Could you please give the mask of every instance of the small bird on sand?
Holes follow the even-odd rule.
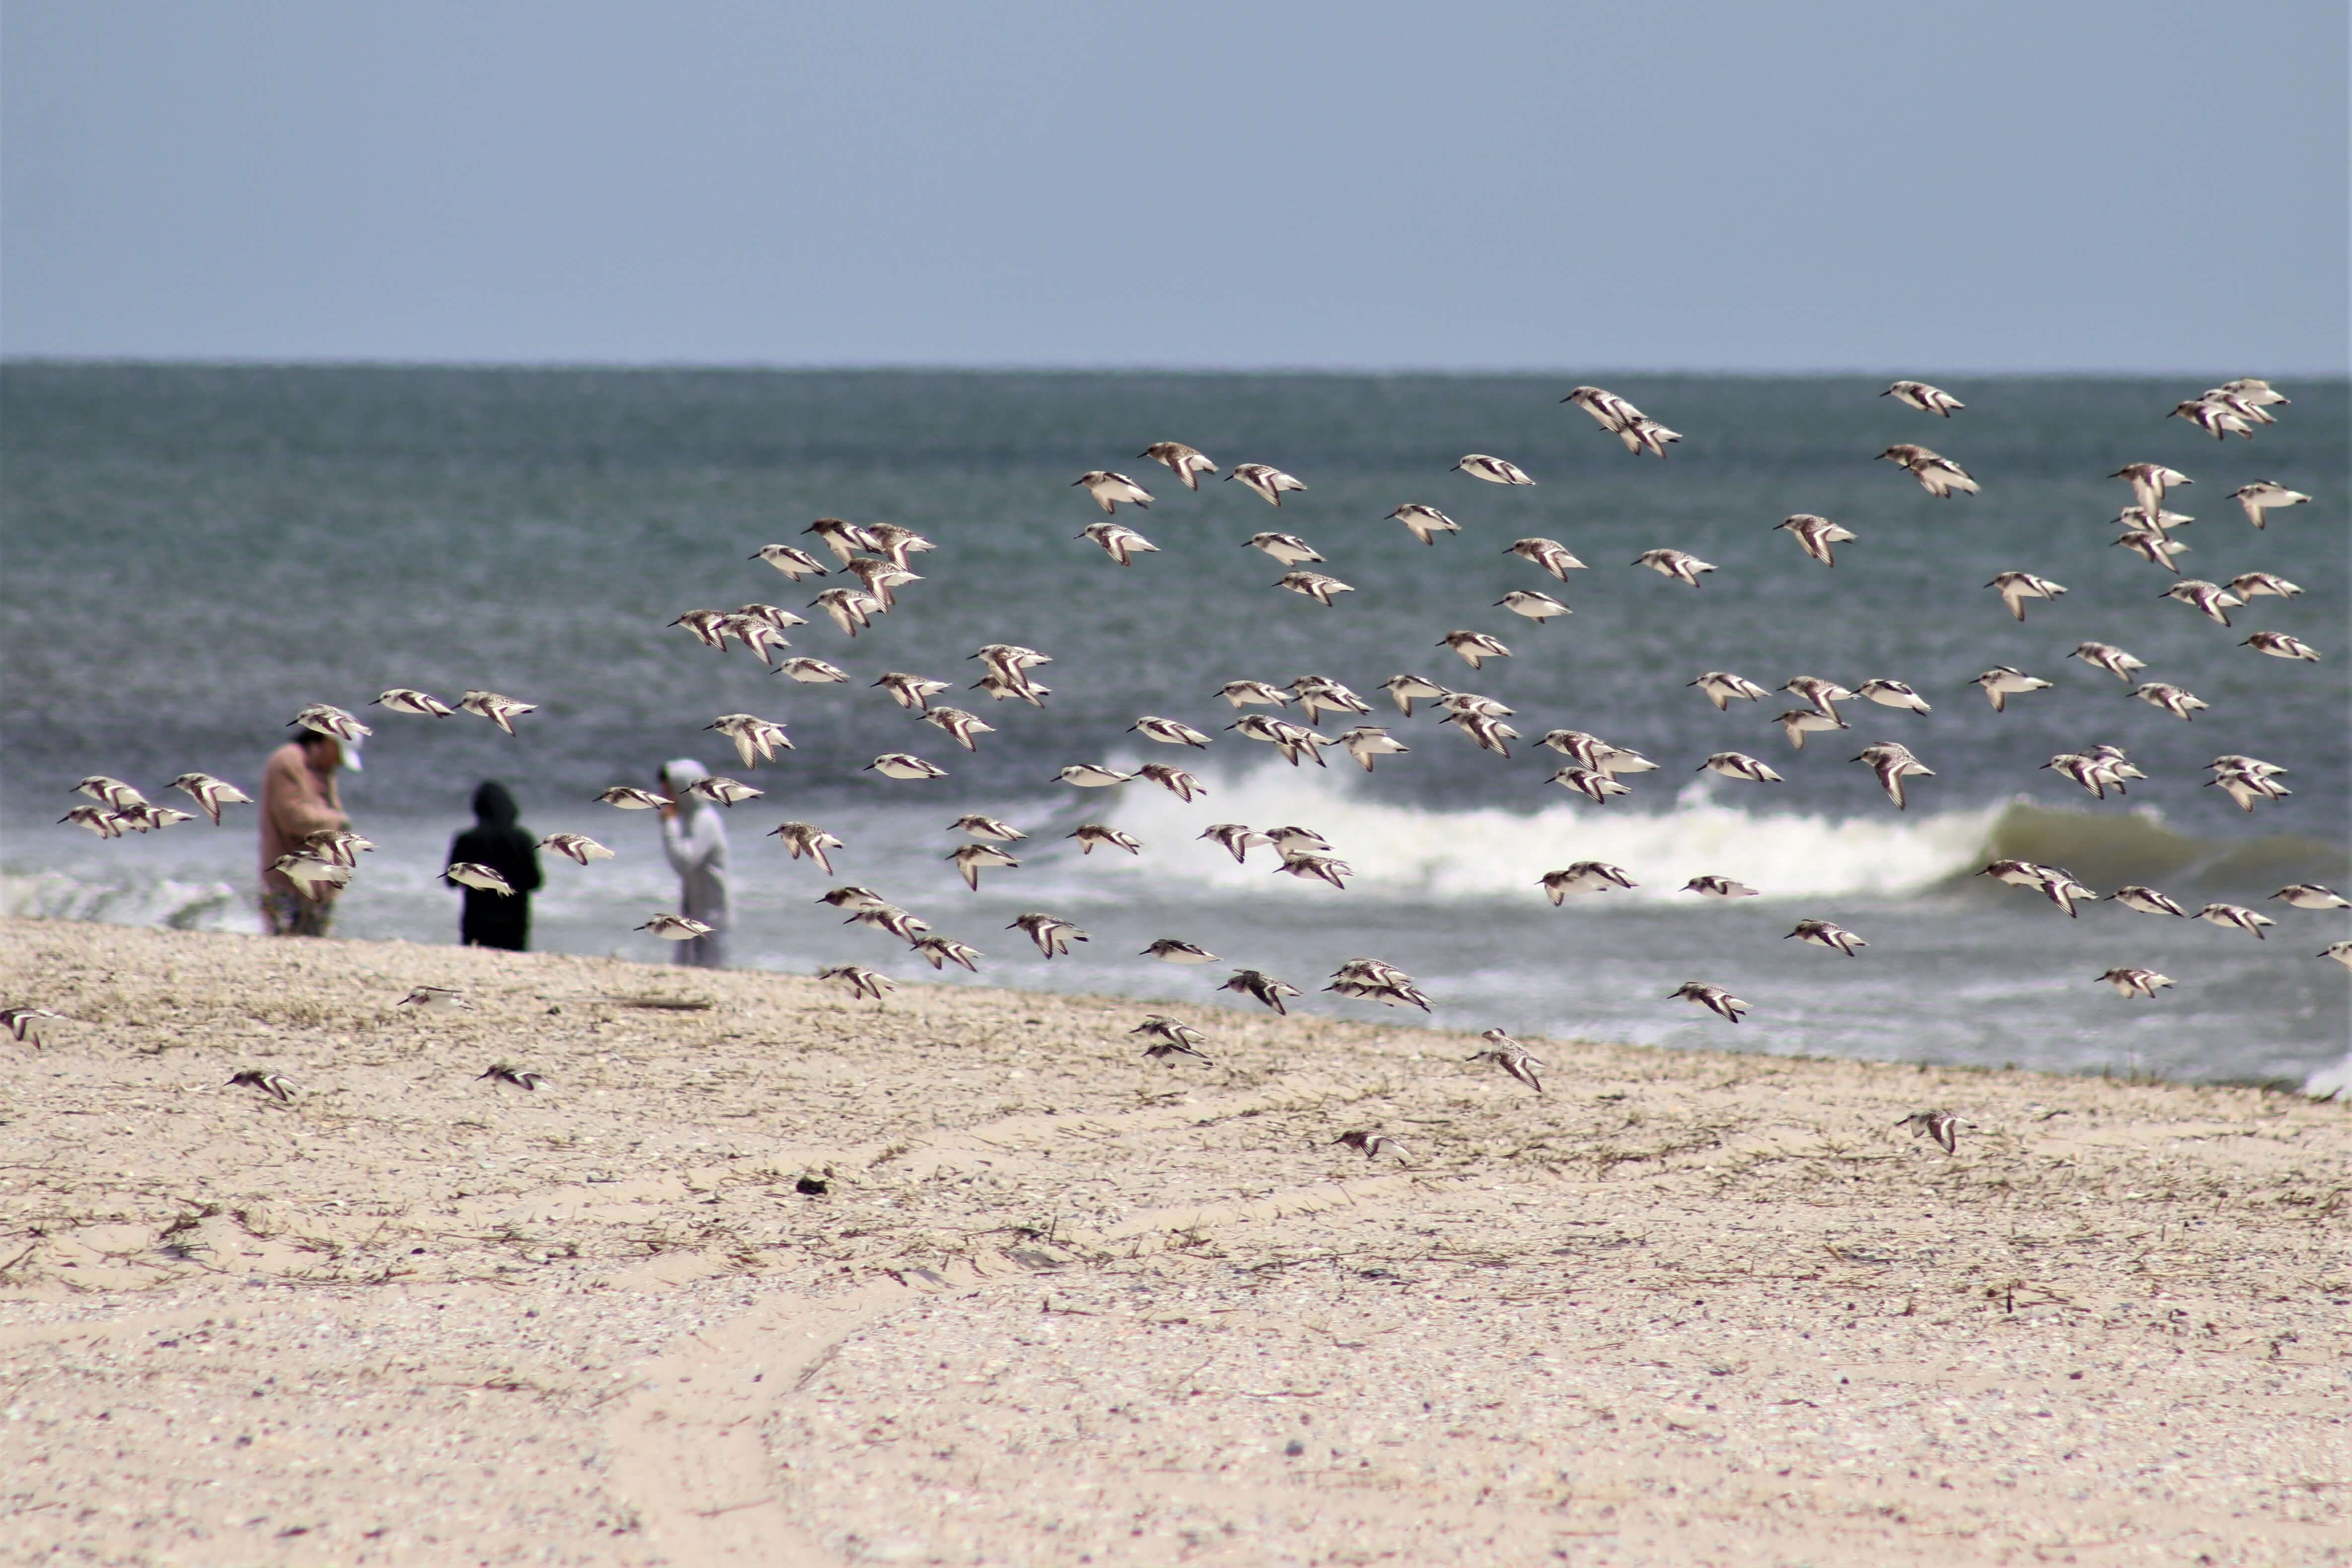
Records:
[[[1374,1131],[1349,1130],[1331,1141],[1333,1146],[1344,1146],[1362,1154],[1369,1160],[1377,1158],[1381,1154],[1393,1155],[1402,1161],[1410,1161],[1410,1153],[1400,1141],[1383,1133]]]
[[[814,976],[818,980],[834,984],[847,991],[852,999],[871,999],[880,1003],[887,992],[896,988],[896,984],[887,977],[868,967],[853,964],[822,967]]]
[[[1144,1035],[1149,1041],[1144,1055],[1154,1060],[1181,1055],[1209,1062],[1213,1060],[1198,1048],[1207,1042],[1208,1037],[1200,1030],[1172,1019],[1154,1015],[1129,1032]]]
[[[1250,997],[1273,1009],[1279,1015],[1287,1015],[1283,997],[1304,995],[1298,988],[1257,970],[1245,968],[1236,971],[1217,988]]]
[[[290,1103],[296,1092],[296,1085],[283,1074],[270,1070],[248,1069],[237,1071],[226,1085],[250,1087],[282,1103]]]
[[[1796,939],[1838,952],[1848,956],[1853,956],[1868,944],[1853,933],[1827,919],[1801,919],[1782,940]]]
[[[1909,444],[1893,444],[1879,455],[1881,459],[1892,461],[1908,472],[1933,497],[1943,498],[1957,493],[1972,495],[1979,492],[1979,486],[1960,465],[1926,447]]]
[[[18,1043],[29,1043],[37,1050],[40,1048],[43,1025],[48,1021],[67,1021],[65,1016],[46,1008],[27,1005],[0,1009],[0,1029],[5,1029]]]
[[[1106,514],[1115,514],[1118,505],[1123,503],[1148,509],[1152,500],[1150,494],[1124,475],[1114,471],[1090,470],[1073,481],[1073,486],[1083,486]]]
[[[416,689],[394,687],[384,690],[368,706],[383,706],[394,712],[422,716],[448,717],[454,710],[446,704],[433,695]]]
[[[528,1092],[534,1092],[548,1085],[549,1081],[539,1072],[507,1062],[496,1062],[477,1077],[477,1082],[487,1081]]]
[[[1544,1092],[1537,1070],[1548,1065],[1501,1029],[1490,1029],[1482,1033],[1481,1038],[1488,1042],[1488,1049],[1467,1059],[1469,1062],[1492,1061],[1507,1074],[1540,1094]]]
[[[699,921],[676,915],[660,914],[635,929],[646,932],[660,939],[673,941],[686,941],[711,934],[714,928]]]
[[[418,986],[411,990],[396,1006],[415,1009],[419,1013],[468,1010],[477,1010],[462,992],[453,988],[431,986]]]
[[[1082,854],[1089,854],[1097,846],[1120,849],[1131,854],[1139,854],[1143,845],[1131,835],[1100,823],[1083,823],[1066,837],[1078,841]]]
[[[1912,1113],[1893,1124],[1897,1127],[1909,1126],[1915,1138],[1927,1137],[1941,1147],[1948,1155],[1956,1155],[1957,1136],[1961,1130],[1975,1130],[1975,1125],[1951,1113],[1939,1110],[1929,1110]]]
[[[1897,380],[1878,395],[1885,397],[1891,396],[1914,409],[1948,418],[1953,412],[1967,406],[1948,393],[1926,382],[1912,380]]]
[[[1505,459],[1483,454],[1469,454],[1458,460],[1453,468],[1474,478],[1498,485],[1517,486],[1533,486],[1536,482],[1516,465]]]
[[[1083,942],[1089,940],[1088,935],[1071,923],[1040,912],[1026,912],[1019,915],[1005,928],[1021,930],[1030,937],[1046,959],[1067,953],[1071,941]]]
[[[1854,541],[1858,536],[1827,518],[1811,514],[1795,514],[1775,526],[1776,530],[1788,530],[1806,555],[1826,566],[1834,568],[1833,546],[1838,543]]]
[[[2157,971],[2144,967],[2118,967],[2104,971],[2095,979],[2111,985],[2118,995],[2126,998],[2153,998],[2158,989],[2174,986],[2177,982]]]
[[[1175,938],[1161,938],[1156,940],[1139,955],[1154,957],[1163,962],[1177,965],[1193,965],[1217,961],[1217,956],[1199,945]]]
[[[1184,444],[1171,441],[1153,443],[1137,455],[1164,465],[1188,490],[1197,491],[1199,476],[1219,472],[1219,466],[1197,450]]]
[[[1281,496],[1286,493],[1305,491],[1307,487],[1294,476],[1268,465],[1257,463],[1238,464],[1226,476],[1228,481],[1237,480],[1270,504],[1279,507]]]
[[[1433,545],[1435,536],[1440,533],[1460,533],[1460,525],[1438,508],[1423,504],[1408,503],[1398,507],[1388,516],[1388,519],[1400,521],[1412,536],[1425,546]]]
[[[1736,1025],[1750,1009],[1748,1003],[1734,996],[1725,988],[1696,981],[1687,981],[1669,996],[1669,999],[1685,999],[1707,1009]]]
[[[464,694],[460,706],[466,711],[486,718],[509,736],[515,735],[512,721],[516,718],[537,710],[538,705],[521,702],[487,690],[468,690]]]
[[[614,852],[593,839],[582,834],[568,832],[554,832],[547,835],[538,841],[538,847],[562,854],[584,867],[593,861],[614,858]]]

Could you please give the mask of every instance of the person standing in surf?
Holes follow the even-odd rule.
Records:
[[[727,938],[730,922],[727,836],[719,809],[702,796],[687,793],[688,785],[710,776],[707,768],[696,760],[682,758],[665,763],[659,776],[661,790],[672,802],[660,810],[664,852],[680,879],[679,914],[713,928],[709,934],[674,944],[673,962],[682,966],[719,968],[727,967]]]
[[[269,936],[325,937],[331,930],[337,888],[321,884],[313,897],[275,866],[280,858],[302,850],[314,832],[348,831],[351,821],[341,808],[335,778],[338,769],[360,770],[358,746],[306,727],[290,741],[278,747],[266,761],[258,816],[261,879],[260,909]]]

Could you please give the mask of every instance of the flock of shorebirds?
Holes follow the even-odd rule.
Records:
[[[828,587],[810,602],[852,639],[896,607],[898,590],[921,580],[909,561],[936,547],[909,528],[823,517],[805,530],[831,558],[778,542],[751,556],[793,581],[840,572],[858,585]],[[1381,725],[1361,722],[1328,737],[1316,727],[1327,712],[1368,721],[1372,705],[1329,677],[1307,674],[1286,685],[1237,678],[1216,691],[1238,716],[1228,731],[1268,746],[1294,766],[1337,747],[1364,768],[1411,749]],[[803,684],[845,684],[848,673],[813,655],[779,656],[805,618],[769,603],[690,611],[668,622],[714,650],[738,643],[774,672]],[[2131,488],[2116,544],[2179,579],[2177,531],[2194,519],[2166,508],[2168,496],[2194,481],[2162,463],[2133,462],[2113,475]],[[1839,706],[1858,701],[1923,716],[1931,705],[1904,681],[1876,677],[1853,686],[1801,674],[1777,688],[1797,700],[1777,721],[1791,746],[1851,727]],[[1254,848],[1271,848],[1282,873],[1342,888],[1354,870],[1312,829],[1213,823],[1198,835],[1245,862]],[[938,970],[951,963],[976,973],[982,954],[867,888],[847,883],[822,896],[854,923],[898,938]],[[1409,672],[1380,686],[1405,718],[1425,702],[1477,747],[1509,756],[1511,707]],[[1622,779],[1656,768],[1649,758],[1584,732],[1561,727],[1538,738],[1568,760],[1549,779],[1601,805],[1632,791]],[[1078,533],[1123,568],[1159,548],[1117,513],[1150,508],[1154,496],[1125,473],[1095,468],[1075,479],[1105,516]],[[2252,437],[2289,399],[2251,378],[2210,389],[2171,413],[2219,439]],[[195,814],[153,804],[122,780],[94,775],[75,787],[94,800],[62,818],[105,838],[163,829]],[[974,712],[937,701],[952,682],[892,670],[871,685],[968,751],[995,728]],[[1664,458],[1681,435],[1611,391],[1581,385],[1566,396],[1634,454]],[[346,884],[369,841],[353,832],[321,832],[273,867],[313,895]],[[971,689],[1041,708],[1052,693],[1035,673],[1054,659],[1030,647],[992,643],[970,654],[985,672]],[[987,815],[962,814],[949,826],[970,841],[946,857],[974,891],[984,873],[1016,868],[1024,830]],[[2292,601],[2303,590],[2273,574],[2251,570],[2222,583],[2181,578],[2161,594],[2227,628],[2230,610],[2264,594]],[[1311,568],[1326,559],[1300,535],[1268,529],[1244,540],[1286,569],[1274,586],[1330,607],[1351,585]],[[475,714],[508,733],[537,706],[486,690],[467,691],[457,708],[420,689],[392,687],[369,705],[412,716]],[[2133,695],[2183,721],[2209,706],[2178,684],[2135,681],[2146,664],[2117,645],[2085,641],[2072,657],[2135,686]],[[1428,1011],[1430,1002],[1408,972],[1381,959],[1350,958],[1331,975],[1324,991]],[[2287,798],[2281,765],[2233,753],[2213,758],[2210,781],[2245,811]],[[2101,800],[2145,776],[2120,747],[2101,743],[2043,764]],[[1131,772],[1083,761],[1061,768],[1058,782],[1083,790],[1148,781],[1191,803],[1207,791],[1190,771],[1154,762]],[[2101,896],[2061,867],[2000,859],[1979,873],[2041,894],[2067,915]],[[1895,444],[1881,453],[1937,498],[1978,494],[1980,486],[1959,463],[1921,444]],[[705,727],[731,740],[747,769],[793,747],[782,723],[733,712]],[[1859,752],[1896,809],[1906,808],[1906,780],[1934,774],[1904,743],[1882,739]],[[1636,884],[1621,866],[1581,861],[1537,880],[1551,903]],[[1156,1015],[1136,1027],[1149,1058],[1209,1061],[1203,1031]],[[1503,1030],[1488,1030],[1476,1057],[1539,1093],[1544,1062]],[[1858,536],[1825,517],[1799,513],[1777,524],[1811,560],[1834,568],[1834,547]],[[809,821],[789,821],[770,831],[793,860],[808,858],[828,876],[844,841]],[[2067,589],[2030,570],[2003,570],[1987,583],[2016,620]],[[1089,939],[1073,922],[1031,911],[1012,922],[1048,960]],[[1142,451],[1191,492],[1221,467],[1191,445],[1160,441]],[[1557,539],[1526,537],[1507,550],[1561,584],[1586,565]],[[2253,528],[2310,497],[2260,478],[2231,493]],[[1301,989],[1256,968],[1237,968],[1220,986],[1281,1013]],[[1996,711],[2053,683],[2002,664],[1971,681]],[[1242,462],[1224,474],[1274,507],[1307,485],[1271,465]],[[1772,695],[1741,674],[1718,669],[1688,683],[1719,711]],[[173,780],[217,826],[224,806],[251,800],[232,783],[190,772]],[[373,732],[351,711],[313,703],[288,722],[355,743]],[[1709,755],[1698,768],[1747,783],[1778,784],[1782,777],[1760,758],[1730,749]],[[1694,589],[1715,566],[1685,551],[1655,548],[1633,561]],[[1388,515],[1427,546],[1463,528],[1437,507],[1412,502]],[[1905,379],[1881,394],[1947,421],[1967,405],[1937,387]],[[1144,714],[1129,729],[1152,742],[1198,751],[1213,737],[1177,719]],[[817,971],[854,998],[881,1001],[895,983],[870,967],[845,963]],[[1867,942],[1830,920],[1803,918],[1787,937],[1854,957]],[[1750,1006],[1724,988],[1694,978],[1671,994],[1737,1024]],[[890,750],[865,766],[887,780],[938,780],[949,770],[910,751]],[[1439,640],[1474,671],[1512,651],[1491,633],[1458,629]],[[1507,487],[1537,483],[1508,459],[1471,453],[1454,466],[1468,478]],[[2261,939],[2275,921],[2248,906],[2210,902],[2193,916]],[[2176,982],[2148,967],[2116,967],[2095,977],[2126,998],[2150,998]],[[1495,605],[1538,624],[1572,612],[1552,593],[1522,588]],[[2186,918],[2193,913],[2153,887],[2129,885],[2106,896],[2133,912]],[[2282,660],[2317,662],[2320,653],[2285,632],[2255,632],[2239,644]],[[2296,883],[2272,896],[2295,910],[2339,910],[2352,902],[2316,883]],[[539,845],[585,866],[614,852],[585,834],[551,833]],[[1965,1121],[1929,1110],[1901,1122],[1950,1153]],[[730,809],[764,791],[715,774],[685,789]],[[1175,966],[1216,963],[1218,956],[1192,942],[1167,936],[1143,954]],[[1090,821],[1069,834],[1082,849],[1142,850],[1129,834]],[[664,912],[635,929],[680,942],[709,933],[701,922]],[[1724,875],[1700,875],[1681,891],[1721,901],[1759,893]],[[615,785],[595,799],[623,810],[672,805],[654,790]],[[450,881],[511,894],[496,870],[462,862],[445,868]],[[460,992],[425,986],[401,1003],[425,1012],[469,1007]],[[1405,1151],[1386,1134],[1352,1130],[1335,1141],[1370,1157]],[[0,1009],[0,1022],[23,1041],[56,1013],[23,1007]],[[280,1074],[247,1071],[233,1081],[283,1100],[293,1091]],[[481,1076],[530,1091],[545,1080],[501,1062]],[[2318,956],[2352,967],[2352,942],[2336,941]],[[1280,716],[1295,703],[1305,724]]]

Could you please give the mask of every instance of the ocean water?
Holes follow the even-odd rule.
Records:
[[[1338,1015],[1719,1049],[2298,1081],[2343,1071],[2352,974],[2314,956],[2352,923],[2267,900],[2287,881],[2342,882],[2352,836],[2346,382],[2303,383],[2254,441],[2216,443],[2163,413],[2212,379],[1952,381],[1969,408],[1948,423],[1898,406],[1866,378],[859,373],[11,365],[0,371],[5,579],[0,866],[12,912],[250,930],[252,810],[113,843],[55,823],[86,772],[155,787],[192,768],[247,784],[304,702],[362,708],[383,686],[488,687],[541,705],[509,739],[478,719],[383,716],[345,800],[376,850],[340,906],[341,935],[452,942],[456,902],[434,879],[478,779],[505,779],[535,830],[588,831],[620,853],[586,870],[551,855],[534,916],[539,946],[660,961],[663,946],[631,930],[675,896],[650,818],[593,804],[595,792],[693,755],[769,792],[730,813],[740,962],[794,971],[843,960],[931,979],[898,944],[814,902],[835,881],[866,883],[988,955],[976,982],[1252,1004],[1212,989],[1234,967],[1267,969]],[[806,604],[830,580],[791,583],[749,555],[824,515],[905,523],[937,541],[896,611],[853,641]],[[1410,755],[1293,768],[1234,734],[1218,685],[1314,672],[1356,688]],[[2105,476],[2139,458],[2185,470],[2189,576],[2275,571],[2306,591],[2237,609],[2227,630],[2158,597],[2172,578],[2110,545],[2127,488]],[[867,685],[885,669],[971,681],[989,641],[1046,651],[1045,708],[954,696],[998,727],[968,754]],[[1774,687],[1792,674],[1908,680],[1934,705],[1929,716],[1846,704],[1849,729],[1791,750],[1772,720],[1793,698],[1715,709],[1685,683],[1721,667]],[[2076,918],[1971,873],[2008,854],[2063,864],[2103,893],[2126,881],[2261,907],[2279,922],[2266,940],[2095,903]],[[849,685],[797,685],[665,626],[682,611],[757,601],[811,614],[793,645],[850,671]],[[1312,826],[1357,870],[1345,892],[1240,864],[1196,835],[1221,821]],[[1525,737],[1505,760],[1374,690],[1401,671],[1507,702]],[[1604,808],[1547,783],[1560,759],[1531,740],[1553,727],[1588,729],[1660,764]],[[1216,478],[1194,495],[1134,453],[1161,438],[1289,470],[1309,486],[1278,509]],[[1093,466],[1129,472],[1158,500],[1121,515],[1160,547],[1124,570],[1076,534],[1101,516],[1071,478]],[[1559,397],[1579,379],[1612,386],[1686,435],[1668,461],[1633,457]],[[2119,643],[2212,706],[2184,724],[2066,655],[2086,638]],[[1269,528],[1304,535],[1355,591],[1328,610],[1271,586],[1285,569],[1242,541]],[[1402,965],[1432,997],[1429,1019],[1318,993],[1339,962],[1360,955]],[[969,810],[1024,826],[1024,864],[968,891],[944,860]],[[1189,806],[1147,783],[1082,792],[1053,781],[1066,762],[1183,764],[1212,791]],[[2053,753],[2120,744],[2150,779],[2102,803],[2040,767]],[[2204,783],[2224,751],[2285,764],[2294,798],[2250,816]],[[1984,493],[1939,502],[1874,454],[1896,440],[1930,444],[1968,466]],[[1898,813],[1853,756],[1873,739],[1902,739],[1935,769]],[[703,726],[735,710],[786,723],[796,749],[751,770]],[[1540,874],[1588,858],[1622,864],[1640,886],[1551,907]],[[761,835],[787,816],[818,821],[848,841],[832,880]],[[1795,510],[1826,514],[1860,535],[1823,569],[1771,526]],[[1005,925],[1028,908],[1076,919],[1094,940],[1049,964]],[[2227,492],[2263,476],[2317,497],[2253,531]],[[2014,568],[2068,585],[2018,623],[1983,583]],[[1999,663],[2058,683],[1995,714],[1966,681]],[[1505,551],[1526,535],[1558,538],[1590,566],[1560,585]],[[1688,549],[1718,566],[1696,591],[1628,564],[1655,545]],[[1727,985],[1754,1008],[1736,1028],[1666,995],[1688,978]],[[2092,977],[2123,963],[2159,968],[2179,983],[2154,1002],[2121,1000]],[[1802,916],[1838,920],[1871,944],[1853,959],[1783,939]],[[1444,508],[1464,528],[1424,548],[1385,515],[1409,500]],[[1457,627],[1498,634],[1515,653],[1475,673],[1436,641]],[[1147,744],[1127,727],[1152,712],[1214,735],[1205,753]],[[1449,470],[1474,450],[1518,462],[1538,485],[1498,488]],[[1786,783],[1738,784],[1696,769],[1723,748],[1770,761]],[[1493,605],[1515,587],[1549,591],[1575,613],[1538,627]],[[885,781],[863,764],[904,748],[950,770],[930,784]],[[1702,872],[1737,876],[1767,895],[1725,906],[1674,891]],[[2293,632],[2326,657],[2294,664],[2237,645],[2253,629]],[[1085,820],[1123,828],[1146,847],[1080,856],[1064,835]],[[1176,969],[1138,956],[1161,935],[1204,943],[1225,961]]]

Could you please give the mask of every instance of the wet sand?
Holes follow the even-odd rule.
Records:
[[[5,997],[70,1016],[0,1050],[0,1538],[20,1561],[106,1563],[2352,1563],[2352,1147],[2343,1107],[2267,1092],[1545,1042],[1547,1094],[1465,1062],[1473,1040],[1321,1019],[1169,1008],[1209,1032],[1214,1065],[1142,1060],[1134,1002],[932,986],[856,1005],[808,979],[392,944],[301,942],[16,920],[0,924]],[[1930,1107],[1975,1122],[1953,1157],[1892,1124]],[[419,1018],[394,1004],[415,984],[461,987],[476,1010]],[[1389,1131],[1412,1157],[1370,1162],[1330,1141],[1348,1129]],[[290,1104],[226,1082],[249,1067],[285,1074]],[[497,1061],[546,1074],[537,1092],[477,1078]]]

